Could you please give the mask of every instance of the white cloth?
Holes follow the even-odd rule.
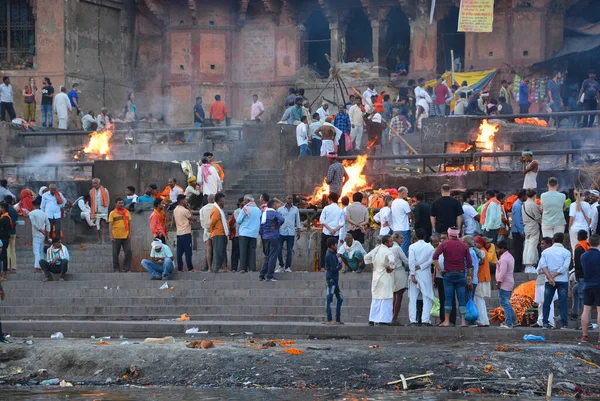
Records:
[[[598,223],[599,214],[598,209],[599,204],[600,203],[596,202],[591,205],[591,217],[590,230],[591,234],[595,234]]]
[[[370,107],[371,103],[372,105],[371,98],[373,96],[377,96],[378,94],[376,90],[374,89],[367,88],[363,93],[362,102],[365,107],[365,108]]]
[[[537,187],[537,176],[538,172],[530,171],[525,174],[523,185],[523,189],[536,189]],[[527,167],[529,166],[528,164]]]
[[[386,206],[379,211],[374,217],[374,221],[380,224],[380,230],[379,235],[381,236],[390,234],[391,230],[391,209]]]
[[[109,205],[103,206],[102,203],[102,198],[101,189],[97,187],[95,195],[95,214],[96,218],[101,217],[105,219],[105,221],[108,216]],[[106,193],[107,197],[105,198],[110,199],[109,191],[105,188]]]
[[[421,293],[424,300],[429,297],[429,300],[433,300],[434,295],[431,271],[431,267],[433,260],[434,249],[432,245],[422,240],[420,240],[409,246],[409,265],[410,277],[414,276],[417,280],[417,284],[412,283],[412,277],[409,281],[409,298],[411,293],[411,286],[414,286],[413,295],[417,295]],[[416,312],[416,302],[415,304],[415,314]],[[417,265],[421,268],[416,269]]]
[[[398,198],[392,202],[391,211],[391,226],[393,231],[406,231],[410,230],[410,227],[408,214],[412,212],[410,206],[406,200]]]
[[[334,203],[327,206],[322,210],[319,222],[323,225],[323,234],[331,236],[339,236],[339,230],[335,232],[332,232],[324,226],[327,225],[331,228],[336,228],[345,225],[345,217],[343,211],[340,206]]]
[[[0,84],[0,101],[6,103],[13,103],[13,89],[11,84],[7,85],[5,83],[1,83],[3,84]]]
[[[351,125],[353,125],[356,127],[363,127],[364,123],[363,117],[363,113],[361,109],[358,105],[354,104],[350,109],[349,112],[349,116],[351,121]]]
[[[328,153],[331,153],[335,151],[334,144],[333,140],[322,140],[322,143],[320,151],[320,156],[327,156]]]
[[[67,94],[60,91],[55,97],[54,104],[54,110],[60,122],[61,119],[66,121],[72,108],[70,100]]]
[[[270,208],[266,207],[268,208],[265,208],[261,215],[261,224],[265,224],[267,220],[267,213],[268,211],[272,211],[275,212],[275,209]]]
[[[484,298],[478,295],[477,296],[477,291],[482,284],[491,284],[488,282],[478,284],[476,289],[476,293],[473,300],[478,312],[479,318],[478,316],[477,323],[480,325],[489,326],[490,322],[489,321],[488,312],[486,304]]]
[[[543,305],[545,288],[545,284],[541,285],[536,285],[536,289],[534,302],[538,303],[538,318],[537,323],[539,326],[543,326]],[[555,327],[555,318],[554,303],[558,298],[558,291],[556,291],[552,301],[550,305],[549,320],[549,324],[551,327]]]
[[[387,268],[394,269],[396,264],[394,255],[390,249],[385,245],[381,244],[366,255],[364,260],[366,264],[372,264],[373,266],[372,284],[371,289],[373,299],[393,299],[394,279],[393,274],[387,272]]]
[[[363,256],[367,254],[367,253],[362,245],[359,241],[355,240],[353,240],[352,246],[348,247],[345,241],[338,247],[337,254],[342,255],[347,252],[349,259],[353,257],[355,252],[360,252]]]
[[[308,128],[307,124],[303,123],[300,123],[296,128],[296,132],[297,146],[306,145],[308,145]]]
[[[335,143],[339,143],[341,136],[343,133],[343,132],[332,124],[328,122],[324,122],[323,125],[324,126],[328,126],[333,127],[336,133],[335,139]],[[325,142],[324,140],[323,142]]]
[[[83,197],[79,197],[76,202],[82,213],[87,213],[91,214],[91,209],[89,205],[89,203],[85,202],[84,198]]]
[[[401,247],[398,243],[394,242],[394,244],[391,250],[394,255],[396,262],[396,266],[394,270],[394,293],[400,290],[408,288],[408,273],[407,271],[409,262]]]
[[[89,114],[87,114],[82,117],[82,126],[84,131],[89,131],[91,128],[91,124],[96,122],[95,118]]]
[[[536,233],[526,233],[525,238],[523,249],[523,264],[527,266],[531,266],[535,265],[538,261],[538,245],[540,241],[539,234],[539,228]]]
[[[415,97],[417,101],[417,105],[420,100],[425,100],[426,104],[428,105],[432,103],[433,102],[430,95],[428,93],[425,89],[419,86],[417,86],[414,90]],[[428,110],[428,106],[423,108],[425,108],[425,110]]]
[[[589,225],[587,220],[592,218],[591,206],[585,201],[581,201],[581,210],[577,212],[577,203],[575,202],[570,205],[569,212],[569,217],[574,217],[573,223],[569,229],[577,232],[580,230],[589,230]],[[578,242],[576,240],[575,244]]]
[[[320,117],[320,121],[323,122],[325,122],[325,119],[330,116],[329,115],[328,111],[326,111],[323,107],[319,107],[321,108],[317,109],[316,113],[318,113]]]
[[[222,224],[224,229],[225,235],[227,238],[229,235],[229,229],[226,217],[224,211],[219,207],[217,203],[214,203],[214,207],[217,208],[220,214]],[[266,215],[266,211],[268,208],[264,211]],[[210,220],[209,222],[209,227],[210,225]],[[269,209],[272,210],[274,209]]]
[[[369,322],[380,323],[391,323],[393,316],[393,299],[373,299],[371,305],[369,318]]]
[[[58,124],[57,128],[60,129],[66,130],[68,126],[67,118],[58,118]]]
[[[46,213],[39,209],[35,209],[30,212],[28,216],[30,220],[32,229],[32,234],[33,238],[39,238],[44,239],[45,235],[40,231],[44,230],[47,232],[49,232],[51,228],[48,217]]]
[[[216,194],[218,191],[220,180],[218,172],[215,167],[211,165],[209,169],[210,173],[205,182],[201,170],[199,173],[202,179],[202,189],[203,195],[207,195]]]
[[[433,261],[434,247],[422,239],[409,246],[409,268],[410,274],[408,291],[409,297],[409,319],[411,323],[417,323],[417,300],[421,294],[423,301],[423,307],[421,319],[422,323],[430,323],[430,315],[433,304],[434,292],[431,271],[431,265]],[[412,279],[413,275],[416,279],[417,283],[413,283]],[[419,269],[415,268],[419,265]]]
[[[105,126],[109,125],[110,123],[110,117],[109,119],[108,115],[104,115],[101,113],[99,114],[98,114],[96,118],[96,122],[98,126],[98,130],[101,130],[105,128]]]
[[[477,233],[478,229],[477,224],[474,218],[478,214],[475,208],[470,204],[465,202],[462,206],[463,211],[464,233],[467,235],[472,235]]]
[[[201,208],[199,212],[199,217],[201,225],[203,229],[203,241],[205,242],[210,239],[210,230],[209,232],[210,224],[210,216],[212,209],[215,205],[214,203],[209,203]]]
[[[350,136],[354,144],[355,149],[359,150],[362,143],[363,130],[363,126],[362,125],[360,126],[356,126],[353,128],[351,128]]]

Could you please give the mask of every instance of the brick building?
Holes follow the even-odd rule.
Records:
[[[459,0],[438,0],[431,17],[431,0],[43,0],[0,0],[0,10],[17,6],[28,12],[27,39],[18,39],[20,48],[7,51],[6,37],[13,37],[14,24],[7,27],[6,16],[0,11],[0,57],[13,53],[12,61],[1,63],[2,73],[13,76],[13,86],[20,89],[28,76],[51,76],[56,87],[63,83],[81,82],[83,89],[84,110],[89,105],[96,109],[105,104],[113,111],[122,109],[127,90],[136,89],[139,114],[151,112],[165,115],[167,122],[176,125],[188,124],[192,119],[191,106],[196,96],[203,95],[207,109],[216,93],[222,94],[234,118],[248,118],[252,93],[258,94],[270,113],[280,112],[282,101],[289,87],[295,85],[298,70],[307,67],[326,79],[331,64],[347,64],[357,59],[368,60],[357,68],[375,72],[385,80],[397,57],[408,60],[410,76],[429,76],[451,68],[450,49],[465,69],[480,69],[530,65],[551,58],[563,45],[565,12],[574,4],[590,0],[495,0],[493,33],[457,33]],[[33,69],[17,69],[15,62],[30,54],[33,40]]]

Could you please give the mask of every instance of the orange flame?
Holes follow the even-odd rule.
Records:
[[[343,160],[343,164],[349,177],[342,190],[341,197],[350,195],[358,191],[371,189],[371,186],[367,182],[363,171],[367,163],[367,155],[358,156],[358,158],[354,161]],[[326,182],[326,178],[324,178],[322,184],[316,187],[312,197],[312,202],[315,203],[320,201],[324,195],[329,194],[329,186]]]
[[[111,151],[110,144],[110,140],[113,134],[111,125],[107,125],[102,131],[96,132],[91,133],[89,141],[87,145],[83,150],[84,153],[89,153],[101,155],[109,155]]]
[[[483,152],[490,152],[494,150],[494,144],[495,134],[500,130],[500,124],[489,123],[485,118],[479,128],[479,134],[476,141],[477,147],[482,149]]]
[[[526,125],[534,125],[539,126],[546,127],[549,125],[548,124],[545,120],[541,120],[536,118],[530,118],[516,118],[515,121],[517,124]]]

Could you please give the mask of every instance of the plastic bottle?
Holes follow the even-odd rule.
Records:
[[[530,334],[527,334],[522,338],[526,341],[546,341],[546,339],[544,337]]]
[[[60,379],[56,378],[53,379],[45,380],[40,383],[40,385],[56,385],[60,384]]]

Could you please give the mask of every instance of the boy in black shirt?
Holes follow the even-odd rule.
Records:
[[[339,272],[343,266],[338,262],[337,252],[338,242],[337,237],[332,237],[327,239],[327,251],[325,261],[327,287],[326,306],[327,321],[326,324],[335,324],[339,325],[343,324],[341,321],[341,308],[343,301],[343,296],[339,288],[338,279],[339,281]],[[334,323],[332,320],[331,304],[333,300],[334,294],[337,300],[336,305],[336,320]]]

